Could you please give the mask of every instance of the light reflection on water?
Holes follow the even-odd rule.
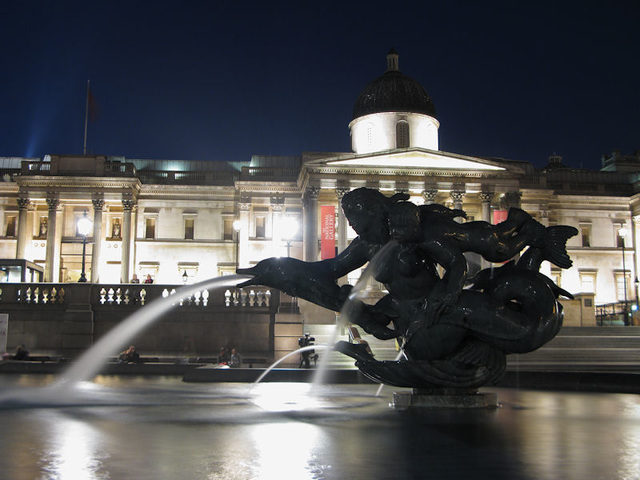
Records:
[[[95,382],[86,384],[70,403],[37,401],[39,393],[32,385],[52,381],[45,378],[0,376],[0,394],[23,384],[20,395],[32,397],[32,404],[20,407],[0,401],[0,477],[10,479],[177,479],[273,479],[417,478],[568,479],[640,479],[640,395],[555,393],[498,389],[500,408],[491,410],[396,412],[387,407],[392,389],[386,387],[383,397],[375,397],[376,385],[327,385],[312,389],[306,384],[262,384],[250,389],[246,384],[186,384],[172,377],[152,379],[98,376]]]

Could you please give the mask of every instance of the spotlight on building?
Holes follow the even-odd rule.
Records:
[[[282,229],[283,237],[286,241],[287,249],[287,257],[290,257],[290,252],[291,244],[297,235],[299,226],[297,219],[292,216],[286,216],[283,220],[282,225],[283,231]]]

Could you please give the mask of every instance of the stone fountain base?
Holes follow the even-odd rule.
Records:
[[[431,389],[414,389],[410,392],[394,392],[392,401],[389,406],[398,410],[405,410],[411,408],[496,408],[498,405],[496,393],[488,392],[481,393],[474,389],[446,388],[435,388]]]

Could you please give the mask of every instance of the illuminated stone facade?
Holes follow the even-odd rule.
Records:
[[[307,260],[319,260],[322,229],[321,206],[335,208],[335,247],[341,251],[354,236],[338,206],[340,198],[350,189],[367,186],[389,193],[407,191],[415,203],[437,203],[466,210],[470,219],[493,221],[495,212],[519,205],[546,225],[563,224],[576,226],[581,234],[569,240],[568,249],[575,266],[562,272],[545,263],[542,269],[570,293],[586,293],[585,300],[601,304],[627,300],[635,303],[637,268],[637,220],[640,210],[637,179],[640,168],[639,155],[606,158],[602,172],[564,167],[560,157],[551,157],[546,168],[537,170],[527,162],[471,157],[438,150],[438,119],[425,100],[413,111],[409,104],[387,112],[388,97],[379,104],[356,107],[350,126],[354,152],[334,153],[303,153],[297,157],[257,156],[245,161],[227,162],[146,160],[101,156],[47,156],[43,159],[0,158],[0,168],[4,180],[0,185],[0,259],[25,259],[44,267],[44,281],[77,281],[81,271],[82,237],[77,234],[77,220],[86,213],[94,221],[93,234],[88,237],[86,268],[89,282],[114,283],[130,281],[134,273],[143,281],[149,274],[156,283],[190,283],[235,272],[235,267],[251,265],[266,257],[288,255]],[[297,221],[300,228],[290,234],[286,226]],[[622,249],[621,226],[628,232]],[[3,281],[15,281],[7,273]]]

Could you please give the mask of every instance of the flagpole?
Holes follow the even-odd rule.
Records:
[[[88,122],[89,104],[90,84],[90,80],[87,80],[86,104],[85,109],[84,137],[83,154],[84,155],[88,154],[87,153],[87,136]]]

